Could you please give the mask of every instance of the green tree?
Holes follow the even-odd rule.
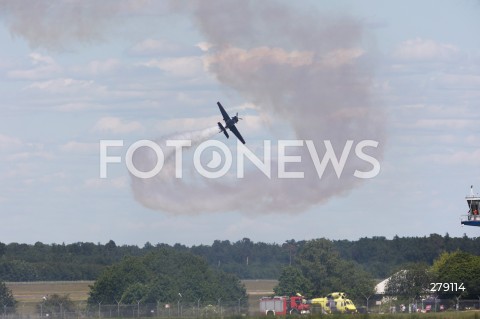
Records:
[[[16,308],[17,301],[14,298],[12,291],[8,288],[4,282],[0,282],[0,304],[2,307],[6,306],[5,310],[9,313],[14,313]]]
[[[141,257],[128,257],[121,262],[110,267],[100,276],[91,288],[89,300],[90,304],[120,302],[126,304],[131,304],[139,301],[144,302],[171,302],[178,299],[180,293],[183,301],[195,301],[200,299],[204,302],[214,302],[221,298],[225,300],[231,300],[246,299],[246,290],[236,276],[212,269],[204,259],[187,252],[177,251],[172,248],[163,247],[157,251]]]
[[[297,267],[289,266],[284,268],[279,278],[279,284],[273,288],[276,295],[282,295],[291,296],[297,293],[301,293],[303,295],[311,295],[312,287],[310,281],[305,278],[302,273]]]
[[[451,253],[443,253],[433,264],[432,268],[435,278],[435,282],[456,284],[456,288],[461,286],[465,288],[464,290],[460,289],[455,289],[454,285],[452,290],[449,286],[448,292],[445,288],[439,293],[443,296],[450,295],[461,295],[467,298],[476,298],[480,293],[480,256],[476,256],[462,251],[458,251]]]
[[[0,260],[0,279],[7,281],[32,281],[38,278],[36,267],[31,263],[26,262],[22,260],[10,260],[12,261],[4,260]]]
[[[347,292],[350,298],[358,301],[368,297],[374,294],[375,282],[371,274],[367,272],[359,265],[352,261],[341,260],[337,268],[333,271],[331,276],[338,279],[336,283],[332,282],[332,291],[337,291],[339,290]]]
[[[418,263],[416,264],[411,264],[405,267],[391,276],[388,281],[385,288],[386,294],[394,296],[406,298],[407,300],[416,299],[427,293],[434,276],[428,265],[423,263]]]
[[[302,248],[296,259],[299,265],[303,275],[312,284],[312,297],[316,297],[323,296],[335,291],[343,291],[349,294],[353,299],[357,300],[362,299],[373,293],[374,282],[370,274],[363,270],[361,266],[351,261],[347,261],[341,258],[331,241],[325,239],[309,240]]]
[[[145,300],[148,296],[149,291],[149,287],[145,284],[139,283],[135,283],[128,286],[123,293],[121,299],[122,302],[126,304],[134,304],[138,302],[144,302]]]
[[[331,272],[338,266],[339,256],[331,242],[325,239],[315,239],[307,242],[297,256],[297,261],[304,276],[311,282],[313,290],[312,289],[313,296],[320,296],[325,295],[329,292],[331,292]]]
[[[5,254],[6,250],[6,244],[5,244],[1,242],[0,243],[0,257],[1,257]]]
[[[123,261],[108,268],[104,271],[90,288],[89,297],[89,303],[93,303],[95,304],[101,302],[105,304],[109,303],[113,304],[122,299],[123,295],[129,286],[136,283],[145,283],[149,282],[153,279],[146,269],[140,258],[132,257],[126,257]]]

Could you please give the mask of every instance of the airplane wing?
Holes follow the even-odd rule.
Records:
[[[217,104],[219,107],[220,111],[222,114],[223,118],[225,122],[231,119],[230,118],[229,116],[223,107],[220,102],[217,102]]]
[[[233,132],[236,137],[244,144],[245,144],[245,142],[243,138],[236,127],[234,126],[236,125],[231,125],[229,128],[231,132]]]

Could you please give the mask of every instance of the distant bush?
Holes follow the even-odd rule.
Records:
[[[12,291],[6,286],[4,282],[0,282],[0,305],[2,305],[7,313],[14,313],[16,308],[17,301],[14,298]]]
[[[105,304],[121,303],[125,304],[165,302],[173,302],[180,299],[184,301],[194,301],[200,299],[204,302],[215,302],[219,299],[226,300],[246,299],[246,291],[237,276],[211,268],[204,259],[188,252],[179,252],[172,248],[163,248],[158,251],[139,257],[127,257],[122,261],[106,269],[100,276],[91,288],[90,296],[88,302],[94,304],[101,302]]]
[[[69,295],[64,295],[62,296],[57,294],[53,294],[48,296],[45,296],[43,301],[36,306],[38,314],[42,316],[46,316],[46,315],[54,317],[63,317],[64,313],[74,312],[74,302],[70,299]]]

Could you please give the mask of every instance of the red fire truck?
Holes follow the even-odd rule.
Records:
[[[260,312],[264,315],[270,316],[281,315],[285,315],[310,314],[310,305],[308,304],[303,296],[293,296],[289,297],[283,296],[276,296],[274,297],[264,297],[260,299]]]

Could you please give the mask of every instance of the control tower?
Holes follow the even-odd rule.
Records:
[[[468,207],[467,215],[462,215],[461,219],[461,223],[462,225],[473,226],[480,226],[480,217],[479,213],[480,205],[480,195],[475,195],[473,191],[473,186],[471,186],[471,188],[470,195],[466,196],[466,199]]]

